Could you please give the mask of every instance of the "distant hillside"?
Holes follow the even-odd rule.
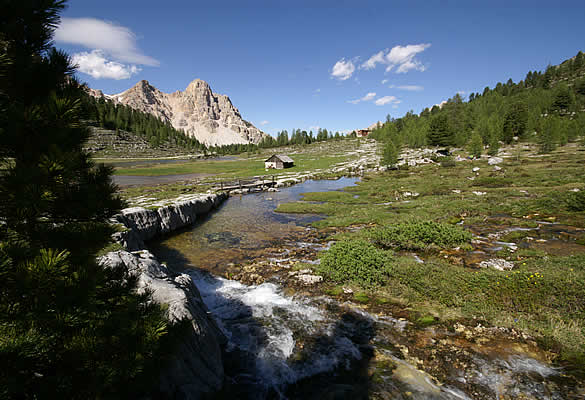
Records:
[[[481,92],[471,93],[466,100],[457,94],[439,107],[426,108],[418,115],[411,111],[401,118],[395,119],[388,118],[382,127],[371,134],[374,138],[412,147],[418,147],[426,145],[451,146],[461,147],[473,142],[477,150],[487,145],[491,154],[497,153],[500,142],[510,143],[516,140],[534,141],[541,145],[541,150],[545,152],[585,134],[585,56],[580,51],[576,56],[556,66],[548,66],[544,72],[530,71],[523,80],[515,84],[510,78],[506,83],[497,83],[494,88],[487,87]]]
[[[150,158],[163,157],[171,157],[183,155],[190,155],[201,154],[204,152],[197,149],[191,149],[167,141],[154,147],[144,136],[127,131],[118,129],[112,130],[101,127],[90,126],[91,131],[91,135],[84,148],[96,157],[115,158],[139,158],[146,157]]]
[[[130,107],[108,101],[102,96],[88,95],[84,97],[82,105],[87,123],[92,127],[92,136],[87,145],[87,149],[92,152],[115,153],[124,157],[165,153],[190,153],[194,153],[205,150],[205,146],[193,138],[188,137],[185,133],[174,128],[169,124],[150,114],[135,110]],[[90,89],[88,91],[97,92]]]

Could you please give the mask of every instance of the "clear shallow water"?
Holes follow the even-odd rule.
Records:
[[[275,213],[275,209],[279,204],[299,200],[302,193],[311,192],[340,190],[356,183],[358,178],[341,178],[337,180],[309,180],[294,186],[282,189],[278,192],[262,192],[231,197],[227,200],[214,212],[199,220],[187,230],[151,244],[151,248],[162,261],[179,260],[183,263],[218,272],[227,264],[241,262],[248,259],[264,249],[280,242],[296,232],[302,231],[310,223],[323,217],[316,215]]]

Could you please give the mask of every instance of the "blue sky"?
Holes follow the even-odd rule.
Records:
[[[542,1],[310,1],[230,1],[70,0],[55,38],[56,46],[65,49],[81,67],[77,75],[91,87],[112,94],[122,92],[143,78],[164,92],[183,91],[192,80],[198,78],[207,81],[215,93],[228,94],[244,118],[269,133],[297,128],[314,130],[318,127],[342,131],[366,127],[387,116],[400,117],[410,110],[419,112],[460,92],[466,95],[510,78],[517,82],[530,70],[543,70],[549,64],[557,64],[585,49],[585,1]]]

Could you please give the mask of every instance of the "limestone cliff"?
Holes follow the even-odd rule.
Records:
[[[117,103],[127,105],[137,110],[154,115],[190,136],[207,145],[216,145],[258,143],[267,135],[247,121],[243,119],[238,109],[234,107],[228,96],[214,93],[207,82],[197,79],[190,83],[184,91],[178,91],[171,93],[164,93],[153,86],[148,81],[142,80],[133,87],[121,93],[114,95],[103,95],[108,99]],[[88,93],[97,97],[101,97],[99,91],[92,90]]]

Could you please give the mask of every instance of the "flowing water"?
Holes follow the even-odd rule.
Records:
[[[279,246],[296,245],[300,251],[324,249],[326,244],[293,240],[308,231],[307,224],[321,217],[312,215],[287,215],[273,212],[278,203],[297,200],[303,192],[336,190],[355,183],[355,179],[343,178],[336,181],[310,181],[276,192],[265,192],[230,198],[216,211],[189,229],[151,244],[151,249],[162,260],[191,275],[211,313],[228,339],[224,361],[228,378],[221,398],[232,399],[466,399],[556,399],[585,398],[583,388],[557,368],[551,367],[545,354],[533,343],[500,328],[457,327],[453,330],[442,327],[421,328],[389,313],[366,312],[362,307],[351,302],[339,302],[324,296],[310,296],[301,291],[290,293],[278,278],[268,279],[261,284],[247,285],[224,277],[229,264],[251,261],[263,254],[280,254],[280,259],[272,259],[278,266],[292,256],[290,249],[279,250]]]
[[[200,219],[189,229],[152,245],[152,249],[164,260],[182,258],[188,264],[211,271],[220,275],[228,264],[252,259],[269,248],[305,230],[308,224],[323,217],[313,215],[275,213],[275,209],[279,204],[299,200],[301,193],[308,192],[339,190],[356,183],[357,178],[341,178],[337,180],[309,180],[297,185],[274,192],[263,192],[231,197],[221,205],[218,210]]]

